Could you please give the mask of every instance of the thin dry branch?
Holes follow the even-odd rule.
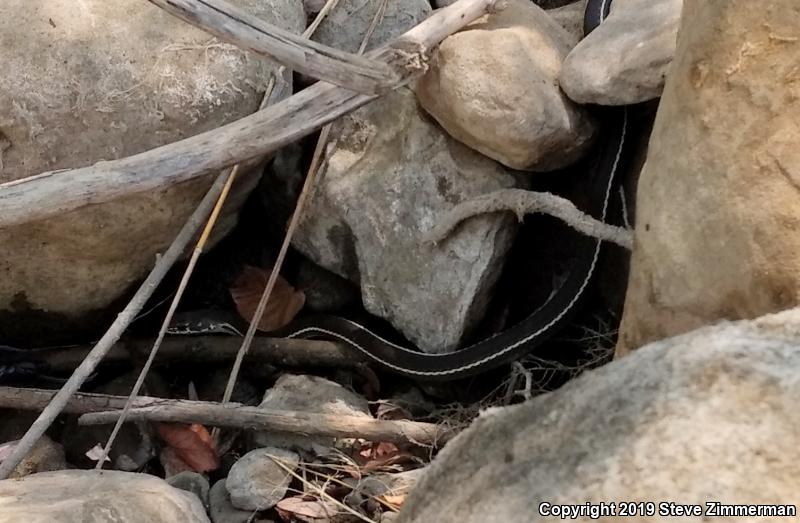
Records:
[[[260,298],[255,312],[250,322],[239,352],[233,366],[221,401],[226,404],[230,399],[237,381],[243,359],[251,345],[270,297],[273,291],[293,237],[303,215],[308,198],[314,187],[332,126],[329,124],[323,127],[317,142],[310,167],[285,234],[279,253],[273,266],[266,286]],[[373,33],[385,11],[387,0],[384,0],[376,13],[363,39],[359,50],[359,54],[363,53]],[[215,436],[219,433],[215,430]]]
[[[130,301],[86,357],[73,372],[69,379],[54,396],[21,439],[10,456],[0,464],[0,479],[6,479],[15,468],[30,451],[60,413],[68,402],[70,397],[75,394],[97,367],[139,313],[169,270],[179,258],[211,212],[214,205],[225,184],[227,173],[221,173],[164,254],[158,258],[153,268]]]
[[[269,108],[214,130],[123,159],[99,163],[85,168],[48,172],[0,185],[0,228],[54,216],[88,205],[106,202],[125,195],[159,189],[215,172],[228,166],[264,155],[313,132],[337,118],[373,100],[377,96],[360,94],[325,83],[317,83],[284,101]],[[488,12],[499,8],[503,0],[460,0],[434,13],[426,20],[387,46],[367,54],[370,58],[387,57],[403,57],[405,75],[397,82],[396,87],[404,85],[424,71],[428,51],[448,35]]]
[[[393,88],[401,78],[386,62],[356,55],[323,45],[267,23],[257,17],[253,16],[223,0],[148,0],[152,3],[183,20],[244,49],[271,57],[294,70],[324,81],[365,94],[379,94]]]
[[[400,420],[378,420],[362,416],[345,416],[289,411],[270,410],[233,403],[224,406],[213,402],[168,399],[140,396],[134,400],[134,408],[128,414],[128,420],[147,420],[206,424],[242,428],[252,428],[312,435],[403,443],[408,442],[423,444],[442,444],[454,435],[452,430],[435,424]],[[76,393],[65,405],[63,412],[67,413],[91,415],[81,417],[78,422],[83,425],[108,424],[115,422],[127,400],[125,396],[88,393]],[[48,390],[8,387],[0,387],[0,408],[10,408],[22,410],[39,410],[49,404],[57,392]]]
[[[428,445],[442,444],[453,435],[452,431],[436,424],[401,420],[378,420],[365,416],[348,416],[292,411],[271,410],[232,403],[224,405],[213,402],[148,398],[141,397],[136,400],[137,407],[128,411],[127,421],[144,420],[184,423],[200,423],[206,425],[276,431],[307,435],[343,438],[359,438],[367,440]],[[104,412],[94,412],[82,415],[78,420],[80,425],[113,424],[122,412],[118,410]],[[142,400],[151,399],[151,404],[143,407]]]
[[[577,231],[592,237],[611,242],[630,250],[633,244],[633,233],[626,229],[604,223],[582,212],[569,200],[549,193],[528,191],[519,189],[503,189],[474,198],[458,204],[450,210],[438,217],[438,224],[425,235],[425,240],[436,243],[446,238],[450,231],[463,221],[480,214],[502,211],[510,211],[515,213],[520,221],[529,213],[544,213],[558,218]]]
[[[283,367],[298,368],[318,367],[323,368],[353,368],[367,363],[366,357],[342,344],[323,340],[309,340],[256,337],[244,361],[248,363],[269,363]],[[176,336],[166,338],[161,346],[156,362],[160,363],[178,361],[188,363],[219,363],[230,362],[235,358],[242,340],[238,337],[209,335],[211,336]],[[123,340],[114,346],[104,359],[104,363],[120,363],[129,362],[132,358],[147,357],[153,344],[153,339]],[[58,371],[71,371],[82,362],[91,349],[90,345],[49,351],[46,358],[49,368]]]
[[[224,189],[220,195],[190,258],[188,265],[185,269],[168,311],[163,320],[158,335],[130,393],[129,398],[120,417],[117,421],[96,464],[98,470],[102,469],[116,437],[121,429],[128,411],[132,406],[134,398],[137,396],[154,361],[196,265],[203,252],[232,186],[237,177],[242,164],[236,164],[230,171]],[[274,77],[269,84],[259,107],[260,111],[283,97],[280,89],[272,91],[276,83]],[[323,10],[311,26],[316,27],[329,8],[339,0],[328,0]],[[281,66],[276,74],[277,78],[283,78],[286,73],[286,66]],[[309,28],[303,33],[304,37],[311,37],[313,29]],[[241,362],[238,356],[236,361]]]
[[[55,395],[56,391],[42,389],[22,388],[0,386],[0,408],[37,411],[45,408]],[[74,414],[83,414],[93,412],[101,412],[118,409],[122,409],[128,397],[91,393],[77,393],[69,399],[62,412]],[[148,397],[138,397],[134,403],[134,407],[151,406],[156,399]]]

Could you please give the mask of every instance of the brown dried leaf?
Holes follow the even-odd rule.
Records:
[[[282,277],[278,276],[262,317],[257,327],[261,331],[268,332],[280,329],[290,323],[305,304],[305,294],[301,291],[295,289]],[[269,280],[271,269],[262,269],[250,266],[245,266],[242,272],[236,279],[231,287],[230,292],[239,313],[244,319],[250,322],[255,314],[259,302]]]
[[[360,455],[366,458],[383,458],[398,454],[400,449],[395,444],[388,442],[380,442],[374,443],[370,442],[365,445],[360,452]]]
[[[391,494],[387,493],[379,496],[379,500],[395,510],[399,510],[403,504],[407,496],[406,494]]]
[[[281,518],[285,521],[292,521],[296,519],[305,522],[315,522],[328,521],[332,519],[339,513],[339,509],[334,503],[327,501],[301,495],[286,498],[277,503],[276,508]]]
[[[165,477],[170,477],[186,471],[190,471],[194,472],[193,468],[188,465],[177,453],[173,447],[164,447],[159,454],[159,461],[164,471]]]
[[[160,436],[175,452],[177,456],[196,472],[205,472],[217,469],[219,465],[219,458],[211,435],[202,425],[196,424],[189,425],[173,423],[159,423],[155,425]]]

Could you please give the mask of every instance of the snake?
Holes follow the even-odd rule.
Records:
[[[389,341],[358,323],[336,316],[318,315],[292,322],[287,328],[270,334],[291,338],[321,338],[337,341],[359,352],[388,371],[423,381],[440,381],[453,380],[479,374],[517,359],[542,344],[567,323],[596,274],[602,241],[595,238],[581,236],[578,240],[578,253],[572,261],[564,281],[539,308],[516,324],[505,330],[454,352],[444,353],[427,353],[405,347]],[[592,198],[584,211],[601,221],[607,221],[609,201],[628,142],[628,110],[623,107],[611,110],[608,114],[603,129],[598,160],[587,177],[587,187]],[[602,23],[609,14],[612,0],[588,0],[584,18],[584,33],[588,34]],[[230,322],[217,322],[213,327],[213,332],[226,333],[242,331]]]
[[[566,278],[541,306],[525,318],[509,328],[455,352],[441,353],[427,353],[405,347],[387,340],[360,324],[338,316],[318,315],[294,321],[287,328],[269,334],[291,338],[319,338],[335,340],[359,352],[388,371],[422,381],[446,381],[477,375],[515,360],[537,348],[568,323],[590,284],[596,275],[602,240],[581,236],[576,239],[578,253],[571,261]],[[609,210],[609,202],[628,143],[628,109],[622,107],[610,111],[605,118],[597,162],[587,175],[586,186],[591,197],[583,211],[601,221],[606,221]],[[173,322],[168,331],[171,334],[218,334],[242,335],[243,329],[240,323],[230,319],[212,320],[195,313]],[[586,36],[601,24],[609,14],[612,0],[588,0],[584,16],[584,32]],[[20,370],[14,366],[9,366],[5,371]]]

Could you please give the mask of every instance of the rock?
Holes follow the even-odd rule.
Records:
[[[800,139],[800,127],[795,116],[800,107],[800,83],[793,81],[797,60],[797,46],[792,39],[800,28],[796,1],[774,0],[751,5],[734,1],[686,1],[676,59],[658,112],[646,163],[638,185],[635,245],[617,352],[620,356],[641,345],[723,319],[751,318],[797,305],[800,285],[800,236],[796,234],[800,216],[800,155],[796,146]]]
[[[359,495],[362,499],[379,497],[387,494],[393,496],[406,496],[413,488],[421,477],[425,470],[421,468],[397,473],[380,473],[374,474],[361,478],[345,481],[354,487],[354,493],[349,494],[348,499],[355,494]]]
[[[675,52],[676,38],[683,0],[614,0],[608,18],[572,50],[564,63],[560,79],[561,87],[572,100],[583,104],[622,105],[638,103],[659,97],[663,89],[666,75]]]
[[[254,450],[247,453],[236,462],[231,469],[225,483],[232,505],[241,510],[261,511],[272,507],[285,496],[293,476],[275,461],[275,458],[293,471],[299,463],[300,458],[296,453],[278,448],[267,447]]]
[[[559,7],[547,10],[547,14],[557,23],[565,29],[576,43],[583,39],[584,35],[583,22],[584,24],[584,17],[588,0],[581,0]]]
[[[420,112],[410,89],[398,89],[340,120],[332,135],[338,137],[304,219],[294,238],[294,246],[321,266],[360,284],[363,302],[368,312],[387,319],[423,350],[440,352],[456,348],[466,334],[482,316],[515,231],[513,219],[497,213],[468,220],[446,241],[434,247],[422,241],[423,235],[435,225],[438,215],[463,200],[515,184],[513,178],[498,165],[452,139]]]
[[[441,44],[429,71],[418,81],[417,92],[420,103],[452,136],[476,150],[514,169],[544,171],[565,167],[580,158],[591,144],[595,128],[586,112],[566,97],[559,87],[558,80],[563,60],[578,41],[529,0],[510,0],[507,8],[498,14],[488,15],[448,38]]]
[[[544,9],[555,9],[566,6],[571,4],[575,0],[530,0],[535,4]],[[434,0],[433,3],[438,8],[444,7],[453,4],[458,0]]]
[[[329,380],[313,376],[285,374],[279,378],[273,387],[267,391],[261,404],[261,408],[273,410],[284,410],[345,416],[363,416],[371,418],[367,401],[362,397]],[[263,447],[275,447],[307,451],[332,447],[335,442],[334,438],[304,436],[293,433],[285,433],[274,431],[256,431],[253,436],[254,444]]]
[[[32,474],[51,471],[66,470],[69,466],[66,461],[63,447],[45,435],[40,438],[30,452],[16,467],[9,477],[12,478],[18,478]]]
[[[383,513],[381,501],[386,500],[395,503],[399,500],[404,500],[423,473],[424,469],[417,469],[398,473],[382,473],[372,474],[357,478],[345,478],[343,483],[353,489],[341,500],[353,509],[360,510],[374,519],[376,515]],[[381,516],[380,521],[387,521]]]
[[[172,487],[188,492],[193,493],[202,503],[204,507],[209,508],[209,493],[210,487],[208,479],[201,474],[191,471],[185,471],[164,479]]]
[[[208,130],[252,113],[258,108],[262,92],[277,64],[216,40],[150,3],[137,0],[86,0],[76,3],[71,0],[7,0],[0,3],[0,40],[9,51],[0,56],[0,152],[0,184],[51,170],[78,167],[128,156]],[[0,318],[4,329],[26,339],[23,332],[39,333],[54,321],[38,321],[33,325],[18,325],[12,314],[42,310],[59,319],[59,328],[85,317],[87,322],[106,320],[90,313],[109,305],[150,269],[158,252],[163,252],[211,184],[211,176],[158,191],[130,196],[0,231],[0,273]],[[267,21],[299,34],[305,27],[305,17],[299,0],[234,0],[236,4]],[[243,174],[242,182],[226,206],[226,213],[218,227],[219,235],[233,227],[236,211],[258,176]]]
[[[208,519],[200,501],[195,496],[169,486],[165,481],[151,475],[114,471],[70,470],[35,474],[21,479],[0,481],[0,522],[5,523],[24,521],[28,523],[102,523],[122,521],[129,523],[156,523],[165,522],[208,523]]]
[[[337,6],[319,26],[312,39],[323,44],[352,53],[357,52],[367,31],[371,24],[383,0],[341,0]],[[422,21],[432,12],[429,0],[404,0],[387,2],[386,9],[367,44],[366,51],[375,48],[402,34]]]
[[[246,511],[237,509],[231,502],[229,494],[225,485],[226,480],[223,479],[216,482],[211,488],[209,494],[209,503],[210,507],[209,512],[213,523],[251,523],[254,512],[249,510]]]
[[[423,522],[456,523],[564,521],[561,517],[541,515],[540,504],[581,504],[626,500],[699,504],[715,500],[740,504],[797,504],[800,481],[800,450],[795,439],[800,422],[796,399],[800,393],[800,352],[795,348],[800,331],[800,309],[760,319],[709,327],[644,347],[627,357],[586,373],[560,389],[514,407],[490,409],[445,447],[424,475],[404,505],[399,523]],[[781,517],[736,517],[737,523],[791,521]],[[687,522],[727,522],[732,518],[705,516],[675,518]],[[673,521],[657,514],[632,518],[640,522]],[[627,518],[599,517],[596,521],[610,523]],[[590,521],[590,517],[578,517],[576,521]]]

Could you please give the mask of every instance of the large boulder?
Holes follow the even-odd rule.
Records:
[[[800,296],[800,168],[800,123],[800,83],[796,81],[798,49],[795,39],[800,30],[797,1],[791,0],[767,0],[757,3],[735,0],[686,0],[677,54],[659,109],[646,163],[638,186],[635,246],[618,348],[619,356],[649,341],[680,333],[722,319],[750,318],[796,305]]]
[[[584,18],[588,0],[579,0],[556,8],[547,10],[547,14],[567,31],[577,43],[584,38]]]
[[[170,523],[179,521],[183,523],[210,523],[201,502],[195,495],[172,487],[163,480],[151,475],[113,471],[94,471],[71,470],[33,474],[20,479],[0,481],[0,523],[93,523],[123,522],[128,523]]]
[[[438,246],[425,242],[425,235],[437,222],[437,216],[462,201],[491,191],[513,186],[515,180],[496,163],[450,138],[418,108],[413,92],[404,87],[343,118],[337,126],[325,168],[293,242],[298,249],[320,265],[360,284],[364,305],[369,312],[387,319],[422,349],[437,353],[454,349],[484,313],[516,229],[512,218],[498,213],[472,218]]]
[[[676,38],[683,0],[614,0],[608,18],[572,50],[564,63],[561,73],[561,86],[570,98],[580,103],[608,105],[624,105],[637,103],[656,98],[661,94],[669,68],[675,53]]]
[[[125,157],[208,130],[250,114],[258,108],[263,90],[278,64],[219,41],[147,2],[139,0],[81,0],[5,0],[0,3],[0,106],[0,182],[9,182],[45,171],[86,166],[100,161]],[[112,202],[86,207],[57,217],[0,230],[0,318],[10,313],[37,310],[60,314],[71,320],[108,305],[151,267],[157,253],[164,251],[211,183],[208,177],[164,190],[122,198]],[[301,0],[237,0],[233,3],[269,22],[299,34],[306,24]],[[236,210],[257,178],[249,174],[232,199],[218,229],[223,233],[233,226]],[[10,329],[13,322],[5,320],[3,329]],[[38,330],[52,322],[40,322]]]
[[[706,328],[644,347],[629,356],[587,373],[558,390],[518,406],[488,410],[445,447],[406,501],[398,523],[523,523],[570,521],[611,523],[621,521],[656,522],[660,521],[766,523],[795,521],[795,517],[745,515],[733,518],[708,512],[707,502],[746,505],[790,505],[792,511],[800,501],[800,448],[797,444],[800,416],[796,403],[800,390],[800,354],[795,341],[800,338],[800,309],[782,314]],[[552,506],[569,505],[586,509],[586,504],[616,503],[616,515],[583,513],[578,517],[562,517]],[[702,515],[677,517],[669,502],[698,506]],[[622,501],[645,502],[631,517],[621,517]]]
[[[357,52],[375,17],[385,0],[341,0],[322,22],[311,38],[316,41],[352,53]],[[370,37],[366,50],[373,49],[402,34],[428,17],[432,10],[428,0],[388,1]]]
[[[454,137],[474,149],[514,169],[544,171],[566,166],[578,159],[591,144],[595,128],[585,111],[566,97],[559,87],[558,79],[564,59],[579,39],[570,34],[544,11],[528,0],[511,0],[507,8],[496,14],[488,15],[448,38],[441,44],[429,71],[418,83],[417,92],[421,105]]]

